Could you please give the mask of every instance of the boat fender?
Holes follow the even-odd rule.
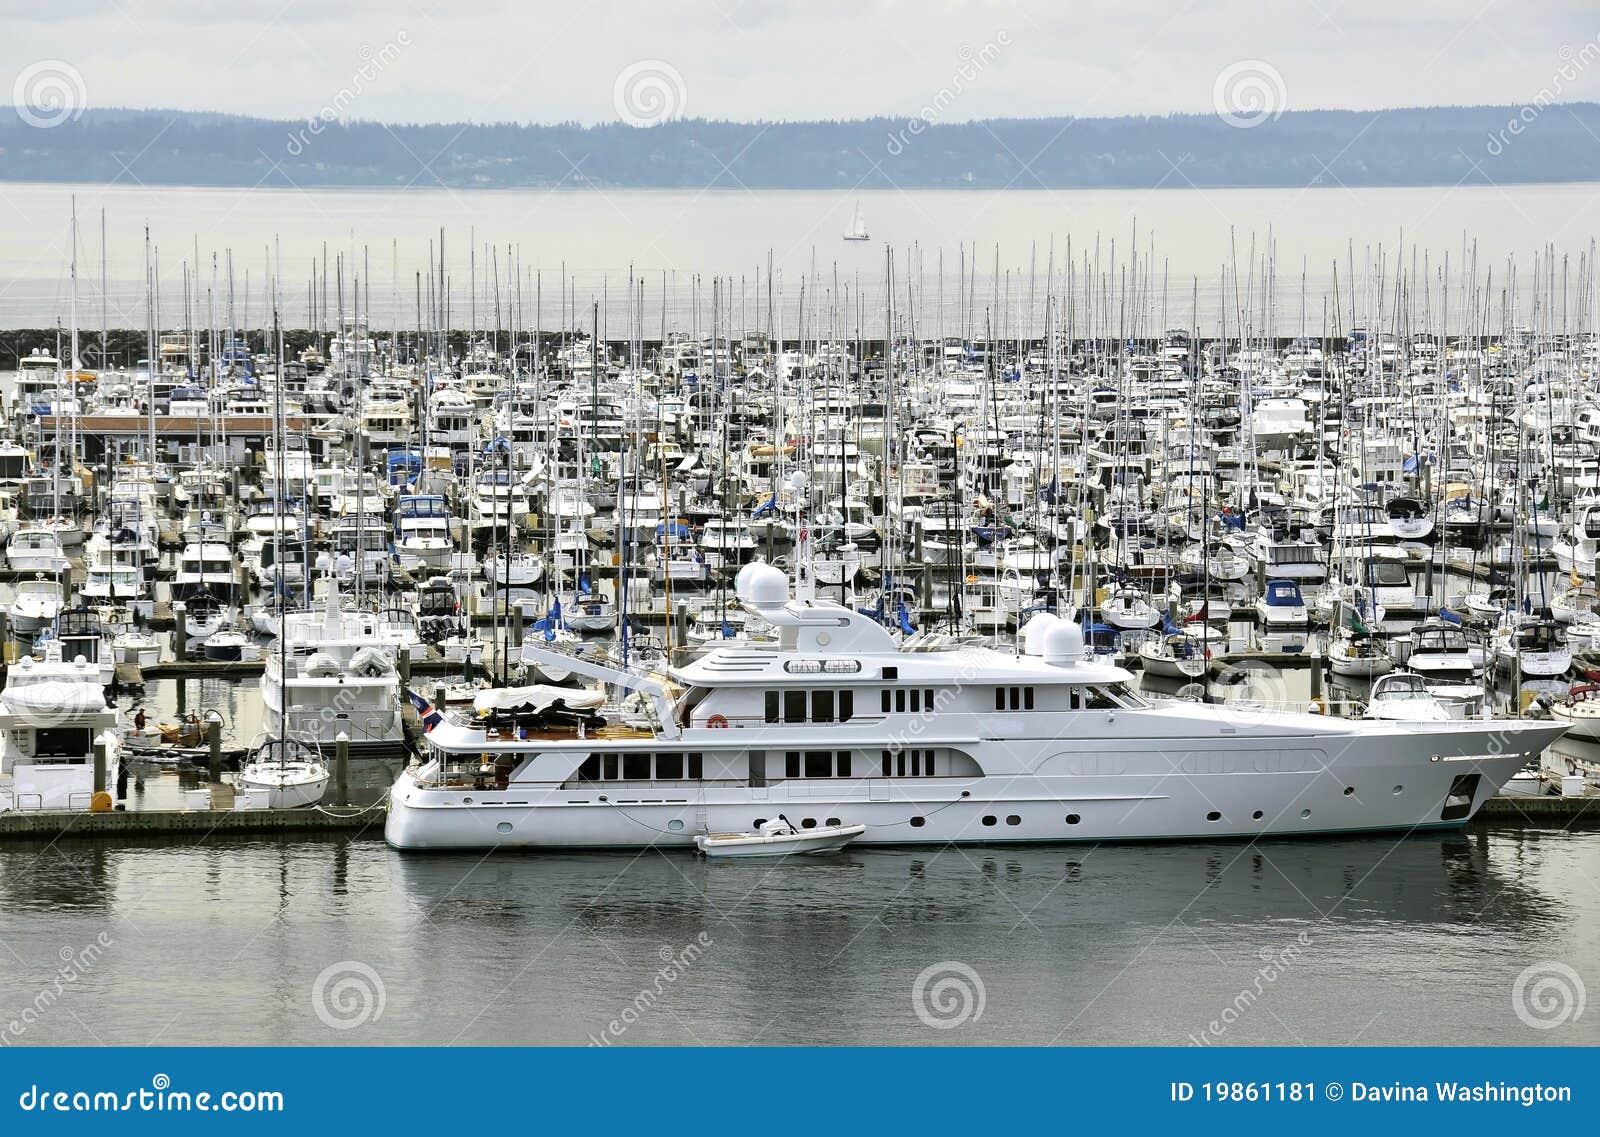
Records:
[[[1328,711],[1327,703],[1325,699],[1319,697],[1312,700],[1307,709],[1307,713],[1317,715],[1326,715]]]
[[[721,714],[714,714],[707,719],[707,726],[716,729],[720,729],[727,728],[729,724],[727,718]]]

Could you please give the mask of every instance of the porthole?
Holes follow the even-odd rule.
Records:
[[[1300,814],[1300,819],[1305,820],[1310,819],[1312,815],[1310,809],[1303,809]]]
[[[1346,786],[1343,791],[1343,795],[1347,797],[1353,796],[1355,792],[1354,787]]]
[[[1080,823],[1081,819],[1080,815],[1075,813],[1066,815],[1065,821],[1069,825],[1076,825]]]
[[[684,828],[684,822],[680,819],[673,819],[668,822],[668,830],[675,832],[681,832]]]
[[[915,816],[910,819],[910,826],[916,828],[920,828],[924,826],[926,821],[925,817],[919,816]]]
[[[826,818],[825,825],[829,827],[837,827],[841,825],[841,820],[838,818]]]
[[[1403,793],[1403,785],[1395,785],[1392,790],[1392,794],[1397,796]]]
[[[1021,819],[1019,815],[1008,815],[1006,819],[1006,824],[1009,826],[1017,826],[1021,824]]]
[[[804,818],[801,823],[801,827],[805,829],[811,829],[817,827],[817,822],[815,818]]]
[[[984,815],[981,820],[984,826],[993,826],[997,824],[997,819],[995,815]]]
[[[1252,820],[1261,820],[1263,816],[1263,812],[1260,810],[1255,810],[1252,814]]]
[[[512,832],[513,828],[512,823],[503,821],[496,826],[498,833],[505,834]]]
[[[471,796],[462,798],[462,804],[469,805],[473,803],[474,799]]]
[[[1211,811],[1206,814],[1206,820],[1209,822],[1216,822],[1222,820],[1222,814],[1218,811]]]

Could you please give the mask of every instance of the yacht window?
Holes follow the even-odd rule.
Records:
[[[788,778],[796,778],[800,777],[801,761],[800,752],[786,752],[785,759],[785,776]]]
[[[766,723],[771,724],[780,722],[780,693],[775,691],[767,691],[765,695],[765,713],[764,718]]]
[[[835,772],[838,777],[847,778],[852,776],[851,751],[839,751],[836,755],[836,768]]]
[[[934,693],[933,689],[924,689],[924,706],[927,710],[931,710],[935,709]]]
[[[881,691],[881,709],[885,715],[891,711],[891,705],[892,695],[890,690],[886,688]]]
[[[838,722],[849,722],[853,715],[853,690],[846,689],[838,692]]]
[[[601,761],[599,755],[592,755],[583,762],[579,769],[579,779],[585,781],[595,781],[600,779],[600,767]]]
[[[1085,693],[1087,697],[1087,709],[1096,710],[1115,709],[1120,705],[1105,687],[1095,686],[1086,689]]]
[[[1026,686],[1023,690],[1023,709],[1030,710],[1034,709],[1035,703],[1035,688]]]
[[[651,776],[651,754],[630,754],[623,755],[623,779],[628,780],[649,780]]]
[[[618,776],[618,756],[614,754],[608,754],[603,756],[603,778],[606,780],[615,780]]]
[[[896,756],[896,776],[903,777],[906,773],[906,756],[903,751]]]
[[[702,753],[692,752],[687,755],[687,778],[695,780],[703,779],[703,762]]]
[[[920,712],[921,708],[921,693],[920,689],[912,689],[909,696],[909,708],[912,713]]]
[[[655,775],[657,779],[675,780],[683,778],[683,754],[658,754],[656,760]]]
[[[910,776],[915,777],[920,776],[920,761],[921,751],[913,749],[910,753]]]
[[[898,670],[897,666],[887,666],[882,669],[882,678],[887,681],[893,681],[898,679]]]
[[[807,692],[803,690],[795,691],[791,690],[783,692],[784,704],[784,721],[788,723],[798,723],[806,721],[807,703]]]
[[[830,690],[820,690],[811,692],[812,708],[811,721],[825,723],[834,721],[834,692]]]
[[[896,712],[902,713],[906,711],[906,692],[903,688],[895,690],[895,708]]]
[[[832,752],[824,751],[805,752],[804,773],[805,778],[827,778],[832,776]]]
[[[1006,710],[1006,689],[998,686],[995,690],[995,710]]]

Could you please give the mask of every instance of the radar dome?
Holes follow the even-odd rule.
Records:
[[[1052,612],[1042,612],[1034,615],[1023,628],[1025,654],[1037,656],[1042,655],[1045,638],[1050,629],[1062,623],[1061,617]]]
[[[757,561],[747,565],[738,572],[735,586],[736,594],[740,602],[758,608],[783,606],[789,600],[789,583],[787,575],[781,570],[770,564]]]
[[[1082,632],[1076,624],[1063,620],[1046,630],[1040,637],[1040,653],[1048,664],[1064,665],[1079,662],[1084,655],[1084,642]]]

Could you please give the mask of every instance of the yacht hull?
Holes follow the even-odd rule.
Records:
[[[1345,724],[1324,736],[1236,727],[1230,738],[1131,738],[1138,714],[1123,714],[1130,729],[1094,739],[976,743],[968,748],[975,758],[1013,763],[1019,772],[972,777],[788,780],[761,787],[712,781],[630,787],[590,783],[536,784],[512,782],[504,789],[433,785],[434,763],[402,774],[393,789],[385,832],[389,844],[400,849],[693,847],[695,835],[752,829],[781,812],[798,824],[840,817],[868,826],[856,843],[867,845],[1247,839],[1458,826],[1564,730],[1546,723]],[[781,748],[802,742],[764,739],[743,744]],[[721,738],[690,741],[711,756]],[[1306,716],[1263,716],[1303,724]]]

